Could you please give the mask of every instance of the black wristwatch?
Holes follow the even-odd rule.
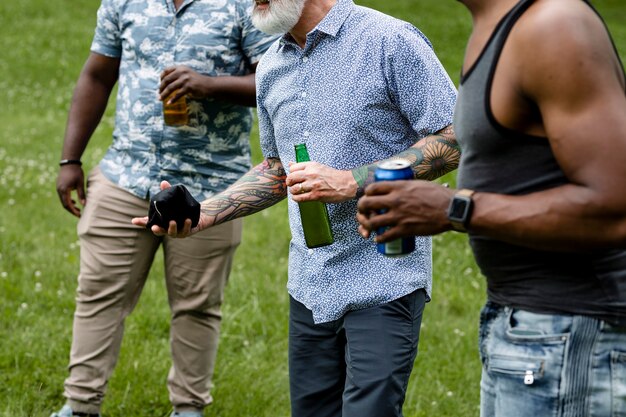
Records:
[[[472,213],[473,205],[472,195],[476,192],[468,189],[462,189],[456,193],[450,202],[448,209],[447,216],[454,230],[462,232],[467,232],[467,227]]]

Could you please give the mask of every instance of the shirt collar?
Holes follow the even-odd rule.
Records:
[[[337,0],[336,4],[331,9],[327,14],[307,36],[308,37],[312,34],[319,32],[332,36],[336,36],[346,19],[355,7],[353,0]],[[292,37],[289,33],[283,35],[280,41],[280,45],[283,46],[295,43]]]
[[[178,10],[176,10],[176,8],[174,4],[174,0],[166,0],[166,3],[168,3],[168,7],[171,7],[171,9],[174,13],[179,14],[177,13],[182,13],[185,8],[190,4],[194,2],[196,0],[184,0],[181,4]]]
[[[353,0],[337,0],[336,4],[331,9],[318,25],[314,28],[312,32],[317,30],[318,31],[332,36],[336,36],[344,22],[355,7]]]

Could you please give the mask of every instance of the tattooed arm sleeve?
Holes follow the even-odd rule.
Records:
[[[460,160],[460,149],[457,143],[455,134],[451,125],[433,134],[420,139],[415,145],[404,151],[385,160],[402,159],[408,160],[411,164],[415,179],[432,180],[437,178],[457,168]],[[351,171],[358,185],[357,194],[357,198],[363,195],[365,187],[374,181],[374,173],[377,167],[382,161],[378,161],[372,164],[356,168]]]
[[[286,173],[280,160],[276,158],[268,158],[245,174],[239,180],[222,192],[211,197],[201,203],[201,229],[255,213],[273,205],[285,198],[287,194],[287,188],[285,183]]]

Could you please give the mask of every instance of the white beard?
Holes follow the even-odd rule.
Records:
[[[291,30],[297,23],[301,16],[306,0],[270,0],[269,8],[266,10],[258,10],[256,6],[254,7],[251,19],[254,26],[261,31],[268,34],[283,34]]]

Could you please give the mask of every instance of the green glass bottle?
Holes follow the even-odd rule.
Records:
[[[314,248],[324,246],[331,244],[334,240],[326,206],[322,201],[308,201],[298,203],[306,243],[308,248]],[[305,144],[295,144],[296,162],[304,162],[311,161]]]

